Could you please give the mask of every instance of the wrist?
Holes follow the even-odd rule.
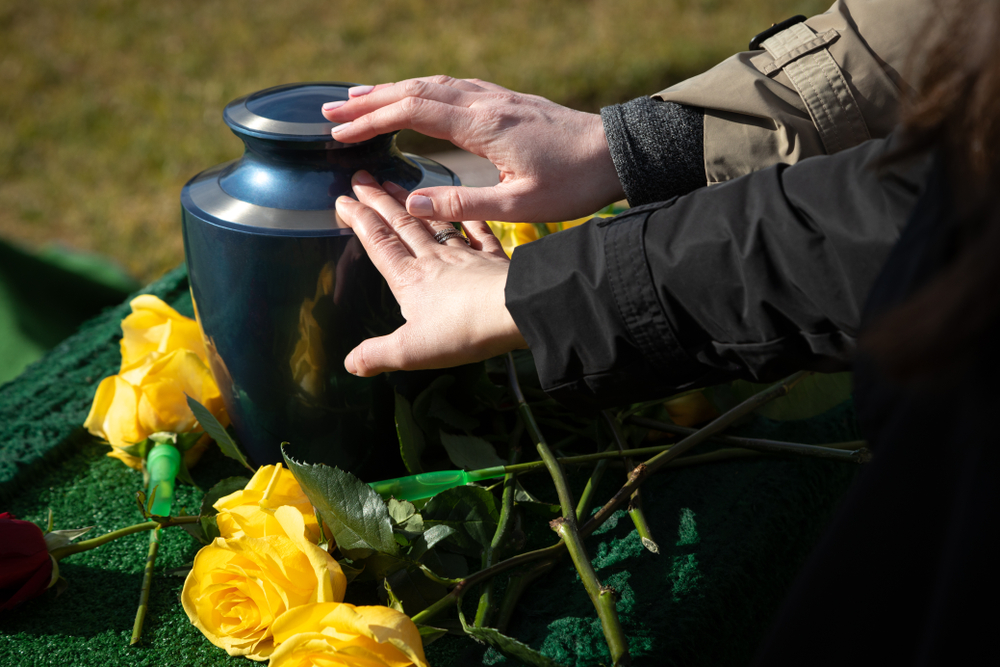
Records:
[[[588,172],[591,176],[591,185],[594,194],[601,203],[600,208],[625,198],[624,189],[614,162],[606,133],[603,120],[600,114],[588,114],[588,124],[585,136],[585,144],[588,157],[586,161]]]
[[[509,263],[505,263],[503,271],[491,277],[491,282],[486,291],[486,301],[483,311],[487,316],[483,338],[485,346],[486,359],[516,349],[527,348],[527,343],[516,323],[506,306],[505,288]]]

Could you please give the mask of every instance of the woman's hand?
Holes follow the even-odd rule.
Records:
[[[390,182],[381,188],[367,172],[356,173],[352,182],[358,201],[345,196],[337,199],[337,214],[354,230],[374,264],[386,279],[401,308],[406,323],[391,334],[366,340],[354,349],[345,360],[345,369],[354,374],[367,377],[386,371],[442,368],[480,361],[527,345],[505,306],[504,290],[509,262],[499,242],[484,222],[464,222],[470,245],[458,237],[441,244],[434,240],[434,233],[455,228],[449,223],[429,223],[409,215],[403,207],[408,192]]]
[[[334,139],[344,142],[359,142],[381,134],[403,129],[412,129],[432,137],[446,139],[461,148],[490,160],[500,170],[500,183],[492,188],[441,187],[418,189],[409,195],[405,205],[411,215],[426,219],[449,221],[480,219],[522,222],[560,221],[586,216],[625,196],[612,161],[600,116],[572,110],[537,96],[517,93],[488,82],[437,76],[375,86],[352,87],[349,101],[324,104],[323,115],[330,121],[342,123],[331,131]]]

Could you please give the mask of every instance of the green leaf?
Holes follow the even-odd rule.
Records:
[[[455,547],[462,553],[472,556],[479,556],[482,550],[490,545],[499,519],[499,513],[495,496],[484,488],[470,485],[446,490],[431,498],[422,512],[427,530],[434,526],[442,525],[454,528],[455,533],[446,538],[448,544]]]
[[[201,516],[210,516],[217,513],[213,505],[221,498],[244,489],[250,480],[248,478],[240,476],[233,476],[221,480],[211,487],[205,494],[202,501],[200,512]]]
[[[203,432],[188,432],[186,433],[176,434],[176,438],[173,444],[183,453],[191,449],[201,438],[204,435]]]
[[[411,407],[407,399],[394,390],[395,398],[395,421],[401,456],[404,464],[411,474],[417,474],[423,472],[420,459],[426,446],[423,434],[414,420]]]
[[[419,535],[415,541],[412,548],[408,554],[408,557],[414,560],[419,560],[430,550],[437,544],[453,536],[458,530],[452,526],[444,524],[437,524],[429,528]]]
[[[521,484],[520,480],[516,480],[515,485],[515,496],[514,498],[517,503],[541,503],[543,502],[532,494],[525,488]]]
[[[469,626],[459,605],[458,612],[460,621],[464,631],[475,639],[494,648],[509,658],[515,660],[538,667],[560,667],[559,663],[545,656],[526,645],[511,637],[507,636],[492,628]]]
[[[475,418],[456,408],[448,401],[446,392],[456,381],[455,376],[445,375],[436,379],[414,400],[413,409],[414,418],[423,425],[425,431],[434,432],[436,426],[430,420],[434,420],[462,431],[469,431],[478,427],[479,421]]]
[[[446,450],[451,461],[460,468],[470,470],[506,465],[507,462],[500,458],[492,444],[480,437],[461,435],[453,435],[440,430],[440,436],[442,444]]]
[[[801,380],[787,395],[774,400],[757,410],[756,414],[777,421],[784,421],[806,419],[819,415],[847,400],[852,396],[853,377],[850,372],[843,373],[825,374],[815,373]],[[706,390],[707,395],[721,413],[735,406],[754,395],[772,386],[771,384],[758,384],[739,380],[726,385],[712,387]]]
[[[416,513],[416,509],[413,504],[405,500],[401,501],[391,497],[387,504],[387,509],[392,520],[397,524],[404,524]]]
[[[392,523],[386,504],[372,488],[350,473],[322,464],[306,464],[292,459],[283,444],[282,452],[287,465],[331,532],[342,553],[353,560],[377,553],[395,555],[399,553],[399,548],[393,536]]]
[[[74,540],[92,530],[93,526],[76,529],[64,529],[49,531],[44,534],[44,539],[48,551],[51,552],[59,548],[67,546]]]
[[[456,580],[466,578],[469,574],[469,566],[467,560],[464,556],[455,553],[451,553],[436,549],[427,552],[421,559],[421,562],[435,574],[441,577]]]
[[[157,443],[150,438],[147,438],[142,441],[122,448],[123,452],[129,455],[134,456],[143,460],[147,458],[149,452]]]
[[[345,558],[338,561],[338,563],[347,580],[348,585],[349,584],[354,581],[358,576],[362,574],[365,569],[364,563],[360,563],[361,567],[357,567],[355,562]]]
[[[385,578],[398,570],[408,568],[416,565],[412,561],[407,558],[386,553],[375,553],[359,561],[363,567],[363,571],[359,576],[359,580],[365,581],[380,580]]]
[[[201,488],[194,482],[187,465],[182,455],[178,470],[177,479],[187,484],[196,488]]]
[[[447,588],[429,579],[421,573],[414,572],[409,569],[403,568],[394,572],[385,579],[385,590],[394,592],[394,596],[403,608],[406,615],[413,616],[448,594]]]
[[[249,464],[236,443],[222,425],[207,408],[192,397],[187,396],[187,402],[198,422],[215,441],[224,455],[235,460],[248,469],[254,471],[253,467]]]

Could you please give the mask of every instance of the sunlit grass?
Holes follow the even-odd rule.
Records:
[[[793,14],[822,12],[829,0],[545,0],[497,2],[397,0],[379,2],[317,1],[124,1],[0,0],[0,236],[32,246],[54,241],[112,257],[143,281],[156,277],[182,260],[178,197],[182,184],[197,172],[241,154],[241,144],[221,122],[222,107],[231,99],[259,89],[292,81],[333,80],[373,83],[438,73],[481,78],[587,110],[657,91],[743,49],[755,33]],[[435,147],[409,137],[410,148],[422,152]]]

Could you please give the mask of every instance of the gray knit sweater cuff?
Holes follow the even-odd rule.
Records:
[[[643,96],[626,103],[602,108],[601,114],[612,157],[627,199],[631,206],[667,200],[674,196],[684,194],[706,185],[703,145],[703,109],[696,108]]]

